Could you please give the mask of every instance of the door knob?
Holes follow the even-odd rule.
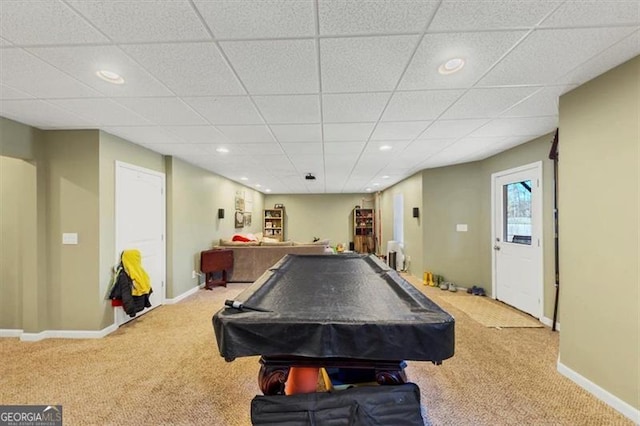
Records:
[[[495,249],[496,251],[500,250],[500,247],[498,245],[494,245],[493,249],[494,247],[494,251]]]

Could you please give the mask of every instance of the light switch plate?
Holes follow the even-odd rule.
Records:
[[[63,233],[62,236],[62,244],[67,245],[77,245],[78,243],[78,234],[76,233]]]
[[[468,225],[466,224],[457,224],[456,227],[457,232],[467,232],[468,230]]]

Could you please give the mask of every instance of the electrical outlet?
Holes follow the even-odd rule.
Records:
[[[194,269],[192,272],[192,279],[198,278],[197,277],[197,273]]]

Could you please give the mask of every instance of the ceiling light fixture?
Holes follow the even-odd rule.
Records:
[[[314,180],[317,178],[311,173],[307,173],[305,177],[306,180]]]
[[[240,178],[240,180],[245,181],[249,180],[248,179],[248,178],[243,176],[243,177]]]
[[[117,84],[119,85],[124,84],[124,78],[118,74],[112,71],[104,70],[100,70],[96,72],[96,75],[103,80],[113,84]]]
[[[447,75],[452,74],[462,69],[465,64],[465,60],[461,58],[452,58],[440,65],[438,69],[438,72],[443,75]]]
[[[271,191],[271,189],[265,189],[265,192],[270,193]]]
[[[377,183],[373,183],[372,185],[375,187],[379,186],[381,184]]]
[[[382,179],[387,179],[390,177],[388,175],[384,175],[383,177],[382,175]]]
[[[228,149],[223,147],[218,147],[220,148],[216,148],[216,152],[221,153],[228,153],[229,151]]]
[[[379,147],[379,150],[384,151],[391,150],[392,148],[392,146],[388,145],[383,145]]]
[[[255,184],[256,189],[257,188],[260,188],[262,186],[259,184]]]
[[[371,192],[371,188],[367,188],[365,189],[367,192]]]

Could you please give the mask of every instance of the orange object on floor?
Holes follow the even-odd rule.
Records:
[[[304,393],[311,393],[316,392],[318,381],[319,368],[307,367],[291,367],[288,376],[285,386],[285,395],[288,395]]]

